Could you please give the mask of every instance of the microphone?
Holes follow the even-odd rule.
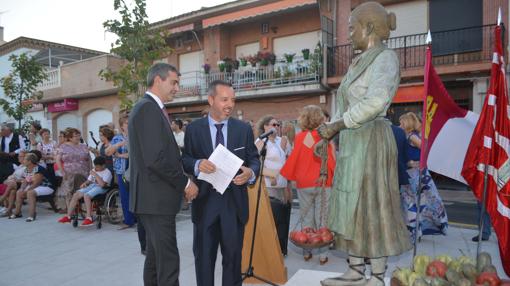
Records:
[[[272,128],[271,130],[262,134],[258,137],[261,141],[262,140],[267,138],[273,134],[275,134],[277,132],[276,129]]]

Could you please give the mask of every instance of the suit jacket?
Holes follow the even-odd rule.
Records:
[[[208,117],[194,121],[187,126],[185,136],[185,144],[183,155],[183,163],[186,173],[193,174],[196,161],[202,159],[207,159],[213,151],[213,139],[211,138]],[[233,118],[228,118],[227,149],[233,153],[244,161],[243,165],[252,169],[256,176],[258,175],[260,167],[259,155],[254,142],[253,132],[250,126],[243,122]],[[240,186],[231,183],[223,195],[236,210],[237,215],[241,223],[245,224],[248,219],[249,208],[247,190],[247,184]],[[197,184],[199,188],[199,193],[192,206],[192,220],[195,224],[199,221],[208,202],[208,197],[212,192],[216,192],[213,188],[211,184],[201,180],[197,180]]]
[[[128,127],[130,167],[130,211],[137,214],[175,215],[180,209],[183,192],[188,180],[183,171],[180,152],[168,122],[155,100],[146,94],[135,106],[130,114]]]

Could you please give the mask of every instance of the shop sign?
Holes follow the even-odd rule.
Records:
[[[78,100],[76,99],[64,99],[63,101],[50,103],[48,105],[48,112],[60,112],[78,110]]]

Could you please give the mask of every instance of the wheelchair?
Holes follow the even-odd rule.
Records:
[[[116,224],[120,223],[123,219],[123,215],[122,211],[120,195],[118,185],[114,183],[113,185],[109,187],[106,193],[96,196],[91,200],[92,204],[92,212],[95,214],[96,228],[101,230],[102,226],[103,216],[105,216],[107,221],[112,224]],[[77,205],[74,214],[71,216],[72,226],[76,228],[79,220],[84,218],[84,211],[82,207],[84,203],[83,197]]]

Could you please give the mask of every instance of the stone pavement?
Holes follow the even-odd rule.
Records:
[[[70,224],[63,225],[56,222],[59,216],[47,210],[47,204],[38,204],[38,216],[36,221],[28,223],[21,219],[10,220],[6,218],[0,218],[0,286],[9,286],[50,285],[75,286],[106,285],[111,286],[120,285],[124,286],[142,285],[142,271],[144,256],[141,255],[136,231],[132,229],[118,231],[117,226],[104,223],[102,229],[98,230],[94,227],[74,229]],[[419,245],[418,252],[432,255],[447,254],[453,256],[461,255],[460,250],[467,255],[474,256],[476,252],[476,244],[470,240],[477,232],[472,229],[450,227],[448,236],[426,236]],[[181,262],[180,284],[184,286],[196,286],[192,248],[192,226],[188,210],[178,215],[177,231]],[[330,262],[323,266],[319,266],[317,254],[308,262],[303,261],[300,249],[290,244],[289,254],[285,259],[289,280],[299,269],[333,272],[344,272],[347,268],[344,254],[336,251],[330,252]],[[484,251],[491,253],[499,274],[503,275],[496,239],[494,235],[482,247]],[[406,267],[411,263],[412,251],[397,257],[389,258],[388,276],[397,266]],[[215,285],[221,285],[221,256],[218,255]],[[293,208],[292,225],[298,220],[298,210]],[[26,206],[22,209],[26,211]]]

